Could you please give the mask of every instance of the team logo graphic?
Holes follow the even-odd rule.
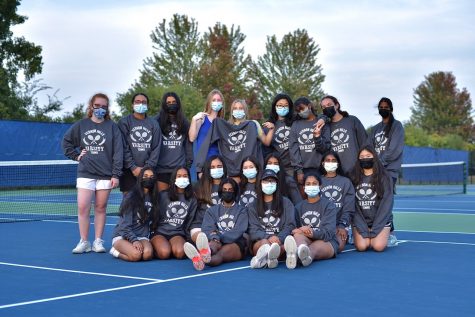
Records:
[[[169,149],[173,149],[180,146],[183,140],[183,135],[177,133],[177,127],[174,123],[171,130],[168,135],[163,135],[163,145],[167,146]]]
[[[231,132],[228,136],[227,141],[229,145],[229,150],[235,152],[240,152],[246,145],[247,134],[245,130],[238,130],[240,131]]]
[[[213,192],[211,195],[211,201],[213,205],[216,205],[220,203],[221,201],[219,197],[217,192]]]
[[[253,191],[252,191],[249,190],[244,192],[240,199],[240,205],[248,206],[249,205],[253,203],[257,198],[257,194]]]
[[[152,139],[152,135],[151,131],[146,128],[142,126],[137,126],[131,130],[131,133],[129,134],[130,138],[132,141],[132,146],[133,148],[137,148],[138,151],[145,151],[146,148],[150,148],[150,143]]]
[[[280,222],[280,218],[273,215],[273,211],[271,210],[266,210],[262,219],[262,222],[266,230],[266,233],[270,234],[274,233],[279,232],[279,230],[278,226]]]
[[[344,152],[345,149],[348,148],[348,144],[350,137],[350,136],[347,130],[342,128],[339,128],[331,132],[331,141],[333,150],[337,152]]]
[[[375,138],[375,149],[378,154],[379,154],[385,150],[388,140],[385,135],[383,130],[380,132],[376,133]]]
[[[164,222],[168,223],[173,226],[175,226],[182,225],[187,215],[187,211],[188,207],[185,203],[178,201],[177,202],[173,202],[169,204],[168,204],[166,213],[167,219],[164,220]]]
[[[314,139],[313,134],[313,130],[310,128],[305,128],[299,132],[298,143],[299,141],[299,146],[300,150],[302,150],[306,152],[311,152],[315,147]]]
[[[82,140],[85,146],[85,149],[91,154],[97,154],[100,152],[104,151],[104,147],[103,146],[106,141],[105,134],[105,133],[99,130],[95,129],[88,131],[84,133],[84,136]]]
[[[225,214],[226,215],[221,216],[219,219],[217,224],[220,231],[220,232],[229,231],[233,229],[234,227],[234,216]]]
[[[289,142],[290,128],[286,126],[282,126],[275,131],[274,138],[275,142],[277,143],[279,148],[284,150],[289,148]]]
[[[375,200],[377,196],[376,190],[375,192],[372,187],[371,184],[363,183],[357,187],[356,192],[356,197],[358,201],[358,204],[364,209],[370,209],[370,207],[375,205]]]
[[[328,190],[324,192],[324,196],[329,200],[333,202],[338,202],[340,201],[342,197],[340,192],[336,190]]]
[[[302,222],[304,225],[309,226],[313,228],[317,228],[320,227],[321,220],[320,217],[320,213],[316,211],[307,211],[301,216]]]

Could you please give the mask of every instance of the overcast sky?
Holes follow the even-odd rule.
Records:
[[[272,1],[244,0],[235,1],[213,0],[161,0],[157,1],[91,0],[74,1],[24,0],[17,13],[28,16],[27,22],[13,29],[15,36],[23,36],[43,48],[43,72],[39,77],[48,85],[60,90],[58,95],[62,97],[71,96],[65,103],[65,111],[71,111],[78,103],[87,103],[89,97],[100,90],[115,100],[117,93],[125,92],[138,77],[144,59],[152,55],[151,31],[164,19],[169,20],[174,13],[184,14],[196,19],[201,34],[217,22],[239,26],[247,37],[244,43],[245,51],[255,59],[264,53],[267,36],[276,35],[280,42],[284,34],[300,28],[306,29],[320,47],[318,60],[326,77],[323,87],[324,91],[337,97],[343,109],[359,117],[366,128],[380,120],[375,107],[382,95],[393,99],[395,117],[403,122],[409,120],[413,103],[413,90],[424,80],[424,76],[436,71],[451,71],[456,77],[459,89],[466,87],[473,97],[475,89],[475,1],[422,0],[394,1],[333,1],[313,0]]]

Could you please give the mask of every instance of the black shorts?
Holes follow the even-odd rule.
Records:
[[[182,237],[185,241],[187,241],[187,237],[186,239],[185,235],[179,234],[170,235],[159,233],[154,233],[150,236],[150,240],[152,240],[153,237],[157,236],[161,236],[165,238],[165,239],[169,241],[174,237],[178,236]]]
[[[119,180],[119,187],[121,192],[129,192],[135,185],[137,181],[137,179],[132,173],[129,168],[125,170],[123,170],[123,173]]]
[[[157,181],[168,184],[170,183],[170,181],[172,173],[157,173]]]

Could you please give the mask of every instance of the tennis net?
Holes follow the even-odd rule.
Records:
[[[467,192],[467,171],[465,162],[461,161],[459,162],[425,163],[411,164],[402,164],[401,172],[396,190],[398,195],[407,196],[430,196],[456,194],[462,194]]]
[[[0,222],[7,222],[41,220],[52,220],[72,218],[77,218],[77,192],[75,187],[77,174],[77,162],[66,160],[47,160],[43,161],[8,161],[0,162]],[[117,215],[122,196],[117,188],[111,192],[107,209],[107,215]],[[93,203],[90,213],[93,214]]]

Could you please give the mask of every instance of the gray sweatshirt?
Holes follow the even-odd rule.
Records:
[[[378,200],[376,192],[370,182],[370,176],[364,176],[361,182],[356,187],[356,211],[353,220],[353,225],[364,238],[373,238],[377,236],[388,222],[392,221],[393,195],[392,181],[387,174],[384,181],[384,194],[382,198]]]
[[[131,114],[119,120],[118,125],[124,138],[124,169],[133,169],[136,167],[146,167],[144,166],[155,168],[157,164],[160,152],[161,138],[161,131],[156,120],[154,120],[148,117],[142,120],[135,118],[133,114]]]
[[[146,221],[142,220],[138,212],[133,210],[128,210],[124,212],[124,215],[120,216],[118,222],[115,227],[113,233],[113,238],[115,237],[122,236],[126,240],[132,243],[138,240],[139,237],[144,237],[148,238],[150,231],[150,224],[152,204],[150,200],[150,196],[146,194],[145,199],[145,205],[148,215],[149,215]],[[128,193],[124,200],[129,199],[130,193]]]
[[[304,168],[319,168],[322,157],[322,154],[329,150],[331,145],[330,140],[330,128],[326,125],[324,126],[320,137],[314,138],[313,132],[314,128],[314,124],[319,120],[316,118],[310,121],[304,120],[296,120],[292,125],[289,138],[290,156],[292,166],[297,173],[302,173]]]
[[[87,154],[82,157],[78,165],[78,178],[86,178],[106,180],[113,177],[118,178],[122,175],[123,159],[123,147],[122,136],[117,124],[110,120],[106,120],[101,123],[95,123],[89,118],[85,118],[73,124],[65,134],[62,143],[63,152],[69,158],[76,161],[82,149],[87,149]]]
[[[326,242],[330,242],[333,246],[335,250],[338,250],[338,242],[336,236],[336,223],[337,209],[335,204],[325,199],[321,199],[315,203],[311,203],[306,200],[301,201],[296,207],[296,220],[297,228],[304,226],[310,226],[313,230],[313,240],[322,240]]]
[[[348,178],[340,175],[337,175],[333,178],[322,176],[321,193],[321,197],[334,203],[337,209],[337,228],[345,228],[349,226],[355,212],[355,191],[352,183]]]
[[[257,198],[257,194],[255,190],[256,183],[250,183],[248,182],[245,186],[244,190],[243,190],[239,199],[239,205],[241,205],[247,207],[254,202]]]
[[[346,175],[352,170],[358,158],[359,149],[367,143],[367,134],[365,129],[357,117],[350,115],[347,117],[343,117],[339,122],[330,122],[331,132],[331,143],[333,151],[337,152],[340,158],[343,171]]]
[[[249,226],[248,231],[251,241],[257,241],[262,239],[266,239],[274,235],[278,236],[278,237],[283,244],[286,237],[291,234],[291,232],[295,227],[295,208],[291,201],[285,197],[283,197],[283,209],[280,217],[273,216],[274,212],[271,208],[271,203],[266,203],[266,209],[264,217],[260,217],[257,213],[256,204],[249,205]]]
[[[198,152],[196,163],[197,171],[200,172],[205,162],[210,144],[217,142],[220,154],[222,156],[227,168],[227,172],[229,176],[237,176],[241,174],[240,168],[242,160],[246,157],[252,155],[258,159],[261,166],[263,162],[261,142],[258,137],[257,127],[255,121],[246,121],[238,125],[234,125],[220,118],[213,119],[212,127]]]
[[[383,132],[386,126],[382,121],[372,128],[370,135],[371,143],[374,147],[380,160],[392,178],[396,178],[398,177],[402,162],[404,143],[404,129],[400,121],[394,120],[388,136],[387,138]]]
[[[290,127],[285,125],[285,121],[281,120],[277,120],[275,123],[274,134],[271,142],[271,146],[274,150],[280,154],[282,165],[287,169],[291,166],[289,150]]]
[[[207,235],[208,239],[215,239],[224,244],[234,243],[235,242],[242,238],[248,227],[248,212],[246,207],[235,204],[230,207],[226,207],[221,204],[213,206],[206,210],[202,225],[202,231]]]

